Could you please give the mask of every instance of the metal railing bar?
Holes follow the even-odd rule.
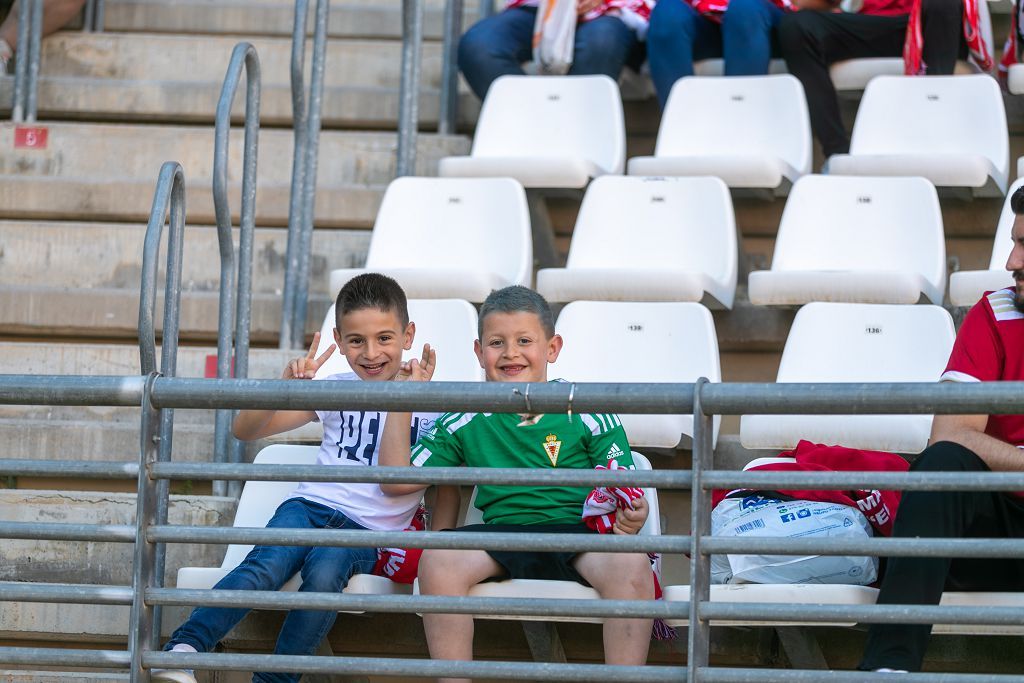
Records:
[[[813,604],[799,605],[780,603],[736,603],[716,602],[701,602],[698,608],[702,618],[725,621],[743,620],[773,622],[787,622],[794,621],[830,623],[839,622],[874,623],[898,623],[1015,626],[1024,626],[1020,607],[1004,607],[990,606],[978,607],[958,606]]]
[[[608,680],[634,682],[659,682],[684,679],[686,675],[685,667],[655,666],[616,666],[600,664],[565,664],[493,661],[489,662],[357,657],[339,657],[208,653],[146,652],[143,657],[144,666],[152,668],[184,668],[225,671],[264,671],[268,672],[321,673],[414,677],[514,678],[530,680],[561,681],[591,681]]]
[[[153,525],[149,529],[145,538],[152,543],[252,544],[288,546],[443,548],[496,550],[571,551],[684,553],[690,549],[690,536],[672,536],[576,534],[529,534],[502,532],[417,532],[326,529],[290,529],[243,527],[214,527],[165,525]]]
[[[127,668],[130,664],[130,654],[125,651],[113,650],[65,649],[59,646],[52,647],[0,647],[0,660],[6,665],[31,665],[54,666],[59,665],[96,668]]]
[[[719,470],[704,473],[700,486],[710,489],[793,490],[816,489],[865,489],[947,491],[1024,491],[1024,473],[1004,472],[852,472],[729,471]]]
[[[506,615],[519,616],[624,617],[672,619],[686,617],[689,608],[686,602],[611,600],[465,597],[413,595],[366,595],[306,592],[163,589],[147,589],[145,598],[148,604],[158,605],[228,607],[247,607],[277,610],[310,609],[340,611],[365,611],[383,613],[422,613]]]
[[[99,542],[132,543],[135,539],[135,527],[131,525],[51,523],[29,522],[6,522],[0,522],[0,538],[9,539],[94,541]]]
[[[632,471],[582,470],[559,469],[551,470],[495,468],[422,468],[376,466],[368,468],[343,468],[319,465],[156,463],[150,469],[150,476],[159,479],[274,481],[291,481],[365,483],[436,483],[474,485],[485,484],[594,486],[611,485],[647,486],[661,488],[689,488],[691,474],[688,470]]]
[[[701,667],[695,672],[700,676],[700,680],[710,683],[776,683],[781,680],[798,682],[855,683],[890,681],[894,677],[890,674],[878,674],[860,671],[839,671],[725,668]],[[916,683],[1019,683],[1024,681],[1024,676],[1008,674],[946,674],[934,672],[901,674],[897,676],[899,682]]]
[[[418,112],[421,69],[421,53],[423,34],[423,3],[419,0],[402,0],[401,6],[402,26],[402,44],[396,172],[396,177],[414,175],[417,155]]]
[[[310,271],[312,239],[315,214],[315,203],[318,167],[318,155],[326,55],[327,29],[330,4],[329,0],[317,0],[313,41],[310,89],[304,141],[306,148],[303,157],[305,169],[302,175],[301,214],[302,218],[298,235],[298,255],[295,282],[295,297],[293,306],[292,341],[293,348],[304,347],[305,328]]]
[[[24,117],[25,121],[31,123],[36,121],[37,117],[38,85],[40,67],[43,11],[44,0],[26,1],[31,6],[29,43],[25,44],[18,44],[22,54],[27,56],[28,62],[27,86],[25,90],[25,104]]]
[[[710,557],[702,551],[706,536],[711,530],[711,494],[702,483],[704,471],[712,466],[713,459],[712,438],[713,426],[712,417],[703,411],[702,391],[708,384],[707,378],[701,377],[694,386],[693,397],[693,430],[692,483],[694,490],[691,495],[691,527],[690,568],[691,598],[688,611],[687,662],[690,668],[690,683],[697,683],[699,679],[696,668],[708,664],[710,652],[710,623],[701,618],[697,608],[700,601],[708,600],[710,596]]]
[[[67,375],[0,375],[0,404],[11,405],[115,406],[139,406],[145,385],[145,376],[89,376]]]
[[[249,337],[251,316],[252,256],[255,222],[261,77],[260,64],[256,50],[249,42],[241,42],[234,47],[224,79],[216,112],[215,129],[213,189],[220,259],[220,292],[218,314],[217,374],[218,378],[229,378],[232,373],[232,357],[234,357],[234,377],[244,378],[248,376]],[[240,214],[238,258],[236,263],[232,234],[232,224],[228,188],[228,158],[231,124],[231,110],[244,67],[246,75],[246,85],[242,190]],[[241,445],[232,438],[230,431],[233,410],[223,409],[217,411],[215,419],[215,453],[217,462],[237,462],[241,460]],[[226,482],[214,482],[214,495],[228,494]],[[235,280],[237,262],[237,292]]]
[[[692,411],[693,384],[576,384],[574,393],[570,383],[542,383],[534,384],[475,382],[401,383],[347,382],[344,387],[327,386],[322,382],[297,382],[285,380],[226,380],[177,378],[173,380],[157,378],[152,396],[153,405],[162,408],[266,408],[312,410],[420,410],[442,408],[447,411],[530,412],[567,413],[571,392],[573,412],[664,413],[686,414]],[[525,397],[528,386],[531,411],[527,411]]]
[[[133,598],[133,592],[131,586],[104,586],[85,584],[65,584],[51,583],[35,584],[31,583],[3,581],[0,585],[0,595],[6,601],[95,604],[100,605],[131,605]]]
[[[12,122],[17,123],[23,123],[25,115],[25,96],[28,85],[28,69],[27,48],[30,38],[30,11],[32,2],[27,1],[19,3],[18,13],[17,42],[21,55],[16,55],[15,64],[15,75],[12,106]]]
[[[132,568],[133,599],[129,614],[128,648],[131,658],[131,683],[149,683],[149,673],[142,668],[142,657],[145,649],[156,649],[160,630],[161,606],[151,607],[145,603],[144,592],[147,588],[162,587],[165,551],[163,547],[147,539],[147,530],[158,524],[161,512],[165,521],[168,502],[167,481],[158,481],[149,476],[148,471],[160,458],[161,431],[163,424],[161,410],[152,406],[150,397],[157,374],[153,372],[148,376],[142,403],[141,428]]]
[[[138,474],[138,464],[134,462],[101,461],[91,462],[69,461],[42,461],[30,459],[0,459],[0,476],[22,476],[97,479],[136,479]]]
[[[447,0],[445,5],[442,48],[443,52],[438,129],[440,135],[450,135],[455,133],[457,121],[458,89],[457,49],[462,30],[463,0]]]
[[[785,414],[973,414],[1024,414],[1024,382],[952,383],[921,383],[886,383],[882,392],[879,384],[863,383],[709,383],[702,391],[702,400],[706,414],[722,415]]]
[[[1024,539],[973,538],[937,539],[913,538],[868,538],[863,540],[788,538],[742,538],[705,536],[703,540],[703,552],[710,554],[726,553],[741,554],[755,554],[766,553],[786,555],[816,554],[823,555],[855,555],[889,557],[998,558],[1015,558],[1024,557]]]

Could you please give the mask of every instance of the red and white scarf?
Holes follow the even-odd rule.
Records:
[[[423,550],[422,548],[377,548],[377,561],[371,573],[375,575],[386,577],[397,583],[412,584],[416,578],[418,570],[418,566]],[[421,505],[416,512],[410,524],[404,531],[423,531],[426,527],[427,509]]]
[[[991,46],[987,44],[982,33],[979,3],[987,0],[963,0],[963,31],[971,59],[982,71],[990,72],[994,64]],[[921,0],[915,0],[909,16],[903,55],[905,75],[922,75],[926,73],[927,67],[923,60],[923,45]]]

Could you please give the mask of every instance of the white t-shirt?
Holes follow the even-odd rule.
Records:
[[[422,491],[400,496],[387,496],[381,490],[379,484],[360,483],[305,482],[300,484],[291,497],[300,497],[338,510],[354,521],[371,530],[401,530],[408,526],[422,498]],[[380,444],[387,413],[379,411],[314,411],[323,426],[324,433],[318,457],[318,464],[332,466],[372,466],[377,464]],[[434,426],[438,413],[414,413],[410,427],[411,445]],[[318,378],[327,381],[361,381],[356,374],[349,372]]]

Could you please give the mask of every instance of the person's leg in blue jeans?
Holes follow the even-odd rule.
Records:
[[[231,573],[215,585],[214,589],[235,590],[277,590],[300,570],[304,582],[299,590],[340,592],[353,574],[370,571],[376,560],[376,551],[372,548],[315,548],[292,546],[256,546]],[[209,652],[248,612],[249,608],[225,608],[199,607],[194,610],[187,621],[174,632],[164,649],[168,650],[178,643],[188,644],[200,652]],[[337,617],[336,611],[294,610],[286,618],[275,650],[276,654],[312,654]],[[362,528],[340,513],[325,506],[300,499],[288,499],[277,510],[266,528]],[[256,673],[253,681],[292,683],[300,678],[296,674]]]
[[[536,14],[536,7],[522,7],[509,9],[477,22],[459,40],[457,60],[459,68],[473,92],[482,100],[493,81],[503,75],[523,75],[522,63],[532,60],[532,38]]]
[[[660,106],[664,109],[670,91],[677,79],[694,74],[694,61],[722,57],[722,40],[719,25],[697,13],[685,0],[659,0],[652,10],[647,38],[648,63]]]
[[[725,63],[725,75],[759,75],[768,73],[771,56],[779,54],[774,29],[784,11],[769,0],[729,0],[729,5],[721,20],[722,46]]]
[[[638,42],[635,32],[631,29],[619,18],[610,16],[601,16],[585,22],[577,22],[573,61],[568,75],[606,75],[617,81],[621,71],[631,53],[636,49]]]

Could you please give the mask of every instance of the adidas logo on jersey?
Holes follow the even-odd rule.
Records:
[[[616,444],[612,444],[612,445],[607,454],[607,459],[610,460],[617,458],[625,454],[620,447]]]

